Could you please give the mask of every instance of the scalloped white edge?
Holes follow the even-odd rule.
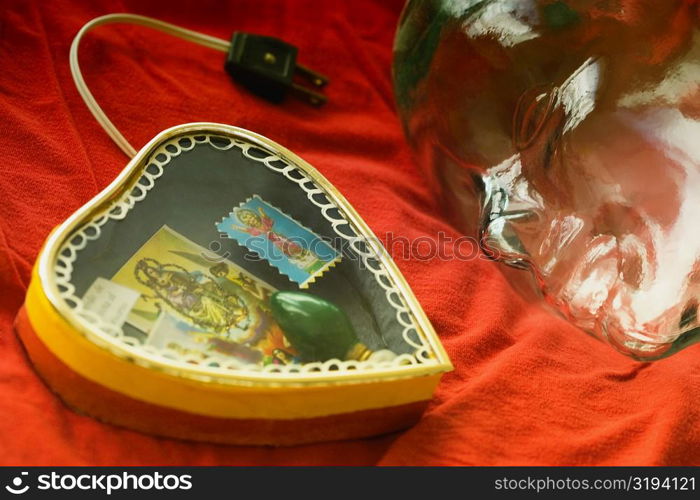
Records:
[[[351,225],[342,215],[342,210],[332,202],[323,189],[317,187],[304,171],[262,147],[234,138],[208,133],[191,132],[166,141],[150,155],[142,174],[131,191],[126,197],[114,202],[109,210],[83,225],[68,238],[58,251],[54,268],[55,278],[60,297],[82,319],[92,326],[99,339],[97,343],[107,348],[111,343],[119,342],[124,349],[133,355],[133,362],[146,367],[150,358],[159,363],[186,370],[196,365],[212,375],[231,375],[235,373],[330,374],[379,372],[403,366],[437,364],[434,353],[411,319],[411,313],[388,273],[370,251],[363,251],[357,245],[365,240],[350,226],[354,235],[347,235],[337,229],[343,225]],[[136,203],[144,199],[172,159],[204,143],[216,149],[225,150],[237,147],[245,157],[263,164],[271,170],[280,173],[303,189],[312,203],[320,208],[322,214],[330,223],[335,233],[349,242],[351,247],[385,292],[387,302],[396,310],[396,319],[403,328],[402,335],[405,342],[416,350],[413,354],[402,354],[389,362],[331,360],[313,363],[263,366],[214,355],[199,356],[183,355],[167,348],[158,348],[144,344],[135,338],[124,335],[121,329],[105,322],[96,314],[84,309],[80,298],[75,295],[75,288],[70,282],[74,263],[78,254],[89,242],[99,238],[102,226],[109,220],[123,220]],[[269,154],[264,158],[251,155],[250,148]],[[341,217],[333,219],[327,212],[335,208]],[[211,141],[211,137],[228,142],[224,145],[218,145]],[[326,199],[326,204],[313,197],[321,193]],[[190,139],[190,146],[186,147],[179,144],[186,139]],[[279,162],[283,166],[275,166],[272,162]],[[373,267],[369,262],[376,262],[378,267]],[[168,147],[174,147],[175,151],[169,151]],[[163,154],[166,160],[158,159]]]

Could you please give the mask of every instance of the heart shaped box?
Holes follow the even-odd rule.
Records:
[[[191,123],[165,130],[145,146],[131,161],[114,182],[52,232],[39,255],[23,308],[16,319],[16,329],[38,373],[68,406],[102,421],[157,435],[219,443],[284,445],[370,436],[407,428],[419,418],[443,373],[453,368],[426,316],[390,256],[348,202],[320,173],[293,153],[266,138],[240,128],[212,123]],[[398,356],[389,361],[330,360],[322,362],[278,364],[249,363],[208,350],[191,352],[155,345],[128,332],[128,323],[117,325],[105,320],[105,313],[88,308],[83,300],[90,284],[100,277],[109,278],[155,233],[165,225],[213,251],[280,290],[299,290],[299,286],[268,262],[250,259],[250,252],[238,242],[221,237],[215,223],[250,196],[259,196],[309,230],[333,242],[342,258],[309,283],[309,292],[331,301],[346,312],[361,342],[373,350],[388,348]]]

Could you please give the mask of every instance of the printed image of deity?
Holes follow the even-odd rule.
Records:
[[[189,319],[197,326],[219,333],[226,333],[232,328],[246,329],[251,321],[246,303],[237,295],[223,289],[214,279],[197,272],[189,272],[184,267],[173,264],[162,264],[153,258],[144,258],[137,263],[135,270],[137,280],[153,290],[154,296],[162,300],[182,316]]]

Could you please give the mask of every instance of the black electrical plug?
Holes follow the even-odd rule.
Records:
[[[328,79],[322,75],[297,63],[296,59],[298,51],[296,47],[276,38],[240,32],[234,32],[225,65],[226,71],[237,81],[254,93],[273,102],[281,102],[289,92],[315,106],[323,105],[327,100],[326,95],[294,82],[295,74],[305,79],[314,87],[320,89],[328,83]]]

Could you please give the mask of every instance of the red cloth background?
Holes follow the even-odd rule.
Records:
[[[300,61],[331,76],[328,106],[318,110],[290,100],[281,108],[259,101],[234,86],[222,70],[223,54],[136,26],[102,26],[87,38],[80,54],[87,81],[110,117],[137,148],[168,126],[195,121],[215,121],[249,128],[282,143],[312,163],[341,190],[380,238],[390,232],[410,238],[434,237],[440,230],[456,238],[458,234],[442,220],[436,198],[426,189],[406,145],[394,111],[390,73],[392,39],[402,2],[381,0],[331,1],[247,1],[149,2],[140,0],[50,1],[0,0],[0,418],[0,463],[32,465],[319,464],[613,464],[700,464],[700,348],[691,348],[665,361],[637,364],[515,295],[495,264],[478,258],[468,262],[395,258],[435,326],[456,368],[442,380],[431,406],[418,425],[404,432],[372,439],[282,449],[207,445],[157,438],[105,425],[68,410],[36,377],[11,327],[23,299],[33,262],[48,232],[112,180],[128,161],[95,122],[75,89],[69,73],[68,52],[73,35],[90,18],[112,12],[132,12],[152,16],[226,39],[237,29],[279,36],[301,47]]]

